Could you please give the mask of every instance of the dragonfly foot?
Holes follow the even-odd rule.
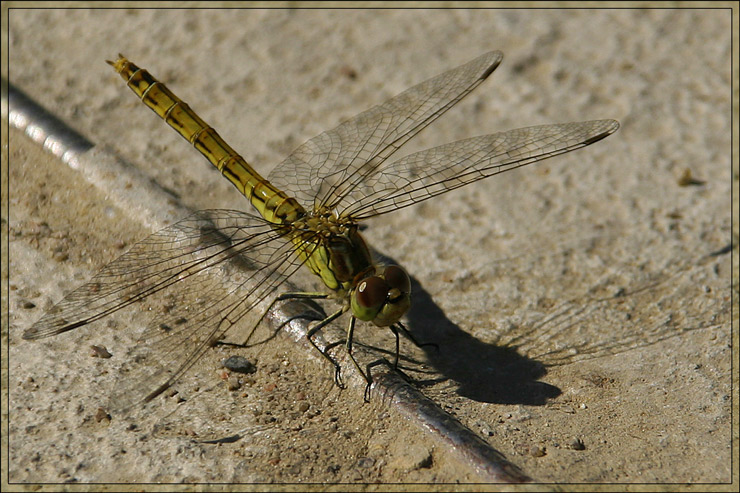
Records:
[[[334,377],[335,383],[340,389],[345,390],[346,386],[342,380],[341,375],[341,368],[339,364],[334,362],[335,366],[335,373]]]
[[[366,385],[363,397],[364,402],[369,403],[370,401],[370,396],[372,384],[372,381],[368,381],[367,385]]]

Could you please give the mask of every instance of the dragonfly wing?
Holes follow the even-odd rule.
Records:
[[[270,173],[267,179],[277,187],[295,198],[309,210],[323,206],[334,208],[342,198],[347,197],[362,178],[373,174],[381,164],[401,146],[468,94],[492,73],[504,57],[501,52],[493,51],[412,87],[382,104],[361,113],[331,130],[323,133],[301,145],[282,163]]]
[[[393,162],[387,163],[375,173],[365,177],[362,183],[352,187],[352,191],[342,198],[342,205],[338,209],[340,215],[358,220],[399,209],[422,201],[481,179],[589,145],[615,132],[619,127],[618,121],[610,120],[592,121],[536,126],[476,137],[454,142],[411,154]]]
[[[198,212],[150,236],[132,247],[128,252],[109,264],[90,281],[68,295],[23,334],[26,339],[42,338],[90,324],[122,308],[146,300],[155,299],[164,303],[140,337],[136,347],[120,371],[126,376],[118,380],[120,384],[111,402],[116,409],[123,409],[152,398],[174,383],[210,346],[221,338],[231,326],[270,294],[300,266],[300,260],[293,254],[291,245],[262,218],[236,211],[213,210]]]

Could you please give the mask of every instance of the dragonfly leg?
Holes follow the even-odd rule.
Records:
[[[417,347],[422,348],[425,346],[430,346],[434,347],[437,352],[439,352],[439,346],[435,343],[420,343],[411,333],[400,321],[395,323],[396,329],[400,329],[406,337],[414,343]],[[398,347],[397,352],[396,356],[398,356]],[[397,333],[395,337],[398,337]]]
[[[312,339],[312,336],[324,327],[343,314],[348,309],[344,307],[321,321],[307,332],[306,337],[313,347],[328,361],[335,367],[335,382],[337,386],[343,389],[345,386],[341,380],[341,368],[339,364],[325,352],[318,347]]]
[[[347,351],[352,362],[356,369],[365,379],[369,388],[372,382],[369,372],[364,372],[360,367],[352,353],[352,346],[354,329],[356,320],[355,317],[350,317],[350,318],[347,330],[347,336],[346,345]],[[367,395],[367,388],[366,393]]]
[[[281,301],[301,299],[309,299],[313,300],[320,299],[326,299],[330,297],[329,293],[315,292],[286,292],[276,297],[270,304],[260,319],[260,322],[273,307],[277,303]]]
[[[283,301],[294,299],[327,299],[330,295],[326,293],[316,292],[285,292],[273,299],[273,300],[255,324],[252,332],[261,324],[268,313],[272,310],[276,303]],[[287,323],[294,318],[292,318],[285,322]],[[322,320],[324,318],[317,318],[318,320]],[[297,316],[295,318],[303,318]]]
[[[290,299],[326,299],[330,297],[330,294],[321,292],[287,292],[280,295],[272,302],[271,306],[278,301],[282,301]]]
[[[398,328],[395,326],[398,324],[394,324],[389,327],[393,333],[395,337],[395,352],[393,368],[396,370],[398,369],[399,356],[400,348],[399,335]]]

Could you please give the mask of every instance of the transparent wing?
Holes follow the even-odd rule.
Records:
[[[491,74],[500,63],[503,56],[501,52],[493,51],[421,83],[341,124],[334,129],[323,133],[301,145],[282,163],[269,174],[268,180],[289,195],[295,197],[308,211],[323,206],[335,208],[343,198],[348,197],[363,178],[376,172],[377,168],[402,145],[463,98]]]
[[[119,379],[120,386],[111,400],[116,409],[125,409],[140,402],[149,400],[168,388],[241,318],[269,295],[300,266],[300,260],[293,253],[291,245],[262,218],[236,211],[211,210],[198,212],[156,233],[136,244],[125,254],[109,264],[90,281],[68,295],[23,334],[26,339],[42,338],[87,325],[125,307],[151,297],[164,301],[165,309],[159,311],[142,334],[133,353],[121,370],[127,376]]]
[[[422,201],[481,179],[583,147],[602,139],[619,129],[618,121],[610,120],[591,121],[537,126],[524,128],[462,140],[411,154],[391,163],[387,163],[373,174],[356,180],[352,177],[351,193],[344,196],[338,210],[341,216],[358,220],[399,209]]]

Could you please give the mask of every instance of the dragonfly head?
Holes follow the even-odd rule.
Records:
[[[371,321],[375,324],[382,327],[391,325],[398,321],[408,310],[410,306],[410,279],[404,269],[398,266],[392,265],[384,268],[381,274],[364,278],[351,293],[351,307],[354,316],[360,320]]]

